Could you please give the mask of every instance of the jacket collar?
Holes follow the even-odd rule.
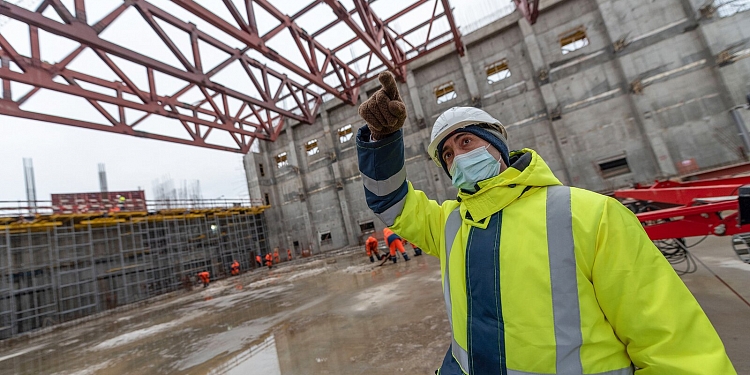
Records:
[[[460,191],[457,198],[461,203],[461,214],[464,219],[468,219],[473,225],[484,228],[489,220],[483,220],[501,210],[522,197],[530,195],[543,187],[561,184],[541,157],[534,151],[530,149],[525,149],[512,152],[510,156],[511,166],[497,176],[478,182],[479,189],[474,193]]]

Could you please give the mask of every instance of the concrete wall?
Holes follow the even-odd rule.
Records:
[[[430,160],[426,151],[431,126],[442,111],[454,106],[479,106],[501,120],[508,129],[511,149],[532,148],[539,152],[563,183],[605,193],[635,183],[684,174],[684,161],[704,170],[745,161],[747,152],[729,110],[745,102],[745,95],[750,92],[750,59],[746,59],[750,35],[750,11],[723,18],[702,8],[704,0],[543,0],[537,24],[531,25],[516,12],[465,36],[466,56],[458,56],[452,47],[444,47],[407,65],[407,81],[399,86],[409,112],[404,128],[408,178],[415,186],[437,201],[454,198],[456,193],[445,173]],[[245,163],[251,197],[269,197],[272,208],[266,211],[270,246],[309,248],[316,252],[362,244],[368,234],[360,231],[360,224],[373,221],[379,238],[384,225],[367,209],[358,170],[354,139],[340,144],[337,129],[351,123],[354,134],[362,124],[355,107],[333,100],[325,103],[315,125],[289,123],[276,142],[260,144],[261,153],[246,155]],[[589,45],[563,55],[559,38],[578,28],[584,28]],[[512,75],[502,81],[488,83],[485,67],[506,58]],[[433,89],[449,81],[455,85],[456,99],[438,105]],[[600,163],[624,157],[629,170],[612,176],[601,171]],[[304,144],[317,138],[320,154],[306,156]],[[290,166],[277,168],[273,156],[287,151]],[[363,86],[360,101],[379,87],[377,81]],[[331,232],[331,242],[321,244],[320,234]],[[259,164],[264,164],[264,177],[259,174]]]

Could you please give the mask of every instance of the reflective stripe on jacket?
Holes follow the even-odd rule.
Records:
[[[407,191],[402,196],[400,183],[395,178],[404,160],[382,159],[382,155],[404,154],[400,131],[380,141],[370,142],[367,129],[361,129],[357,137],[360,166],[368,202],[393,231],[409,241],[420,244],[425,252],[440,258],[443,287],[453,340],[440,374],[592,374],[621,375],[633,373],[632,362],[638,375],[675,374],[736,374],[715,331],[698,304],[671,267],[649,239],[635,216],[616,200],[581,189],[562,187],[540,156],[528,149],[511,154],[511,166],[498,176],[479,183],[480,189],[474,194],[460,193],[458,198],[439,205],[411,186],[403,176]]]

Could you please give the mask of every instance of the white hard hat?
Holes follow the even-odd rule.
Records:
[[[503,142],[507,142],[507,133],[501,122],[482,110],[474,107],[453,107],[448,110],[439,116],[434,125],[432,130],[430,143],[427,150],[429,155],[438,166],[441,166],[440,159],[437,148],[440,143],[449,135],[456,130],[471,125],[482,124],[490,129],[498,132],[504,137]]]

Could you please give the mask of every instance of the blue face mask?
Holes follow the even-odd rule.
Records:
[[[452,179],[452,183],[456,188],[471,192],[476,192],[475,186],[478,182],[498,175],[500,172],[500,162],[493,157],[487,150],[488,146],[484,147],[480,147],[469,152],[454,157],[450,172]]]

